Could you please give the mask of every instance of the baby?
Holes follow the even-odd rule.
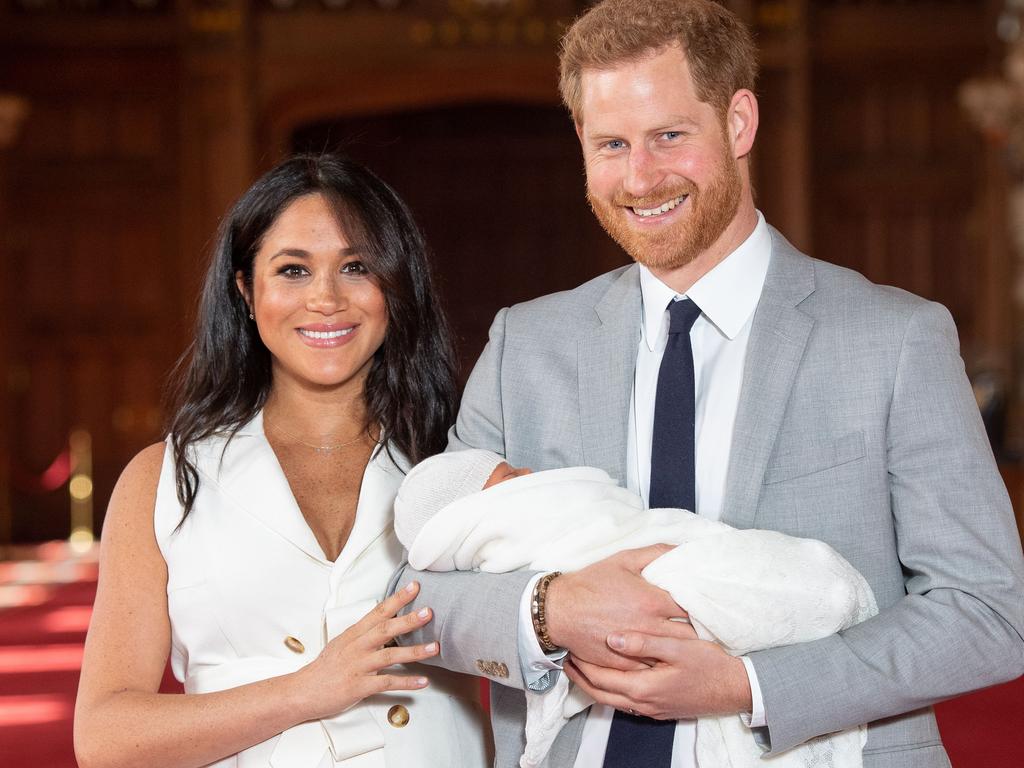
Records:
[[[425,460],[410,471],[399,490],[395,505],[395,529],[415,569],[441,571],[576,570],[624,549],[663,543],[677,545],[643,569],[643,578],[668,592],[686,612],[699,637],[718,643],[734,655],[822,638],[863,621],[878,612],[870,587],[858,571],[825,543],[763,530],[742,530],[678,509],[646,509],[640,496],[618,486],[603,470],[581,467],[534,472],[510,466],[500,455],[479,449],[445,453]],[[527,691],[526,749],[519,764],[525,768],[540,764],[567,720],[594,702],[561,675],[550,690],[542,694]],[[753,768],[764,765],[761,750],[739,716],[700,718],[697,723],[697,764],[717,768]],[[860,768],[867,729],[860,727],[815,739],[770,760],[773,765],[794,768],[828,765],[838,768]]]

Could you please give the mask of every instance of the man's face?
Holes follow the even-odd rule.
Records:
[[[599,71],[584,71],[582,78],[581,122],[578,127],[586,167],[588,201],[602,225],[633,259],[654,269],[670,270],[685,266],[716,243],[736,216],[744,186],[722,118],[710,104],[698,100],[684,53],[675,45],[650,58]]]

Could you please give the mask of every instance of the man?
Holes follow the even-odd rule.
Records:
[[[436,617],[417,641],[440,639],[442,666],[485,673],[492,681],[492,715],[499,766],[516,766],[522,743],[523,696],[516,688],[544,689],[560,669],[601,703],[564,730],[548,758],[550,767],[694,766],[693,717],[734,713],[748,719],[769,757],[825,733],[870,722],[863,763],[867,768],[948,766],[930,705],[940,699],[1016,677],[1024,671],[1024,563],[1010,508],[959,358],[955,329],[945,308],[798,253],[754,208],[748,164],[758,125],[755,54],[748,30],[730,13],[709,0],[604,0],[577,21],[563,40],[561,86],[584,151],[588,199],[604,227],[637,263],[570,290],[501,311],[468,385],[449,447],[485,447],[535,470],[583,464],[600,466],[654,505],[683,507],[739,527],[765,528],[828,542],[868,579],[881,609],[877,617],[823,640],[759,652],[737,659],[695,636],[668,595],[645,584],[638,572],[663,550],[656,547],[622,553],[570,575],[403,573],[423,583],[418,604],[432,606]]]

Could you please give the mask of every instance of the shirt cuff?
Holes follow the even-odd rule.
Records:
[[[743,662],[748,679],[751,692],[752,708],[751,714],[741,713],[741,718],[745,725],[751,728],[760,728],[766,726],[766,721],[763,697],[752,661],[747,656],[741,656],[739,660]]]
[[[562,668],[562,663],[567,653],[563,648],[546,654],[541,647],[534,631],[531,609],[533,591],[538,581],[546,573],[537,573],[526,585],[520,601],[518,639],[519,660],[523,678],[528,689],[537,692],[543,692],[553,686]]]

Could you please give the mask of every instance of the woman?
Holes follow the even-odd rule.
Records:
[[[392,639],[430,621],[430,613],[395,616],[415,596],[415,585],[375,605],[403,554],[392,528],[392,503],[405,468],[442,449],[455,406],[453,355],[444,318],[434,299],[422,241],[408,210],[387,185],[353,162],[325,156],[293,158],[269,172],[241,198],[225,223],[206,279],[191,358],[179,389],[168,440],[144,450],[127,466],[112,495],[102,540],[100,581],[86,648],[75,719],[76,752],[81,766],[270,766],[280,768],[485,765],[484,724],[475,702],[476,682],[443,671],[395,668],[437,655],[437,645],[394,648]],[[175,675],[185,683],[186,696],[157,693],[169,651]]]

